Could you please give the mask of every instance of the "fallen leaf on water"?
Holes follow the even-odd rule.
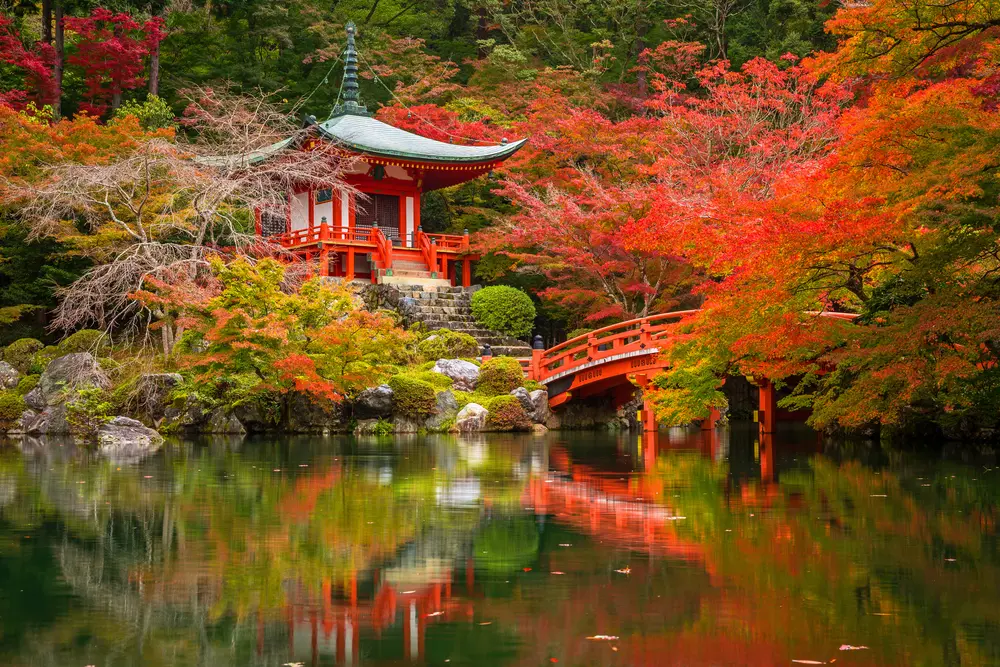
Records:
[[[870,494],[870,497],[887,497],[887,495],[885,494]]]
[[[621,569],[616,569],[615,572],[624,574],[628,575],[631,571],[632,570],[628,567]]]
[[[289,663],[285,663],[284,662],[283,667],[301,667],[305,664],[301,662],[291,662]]]
[[[792,662],[795,663],[814,665],[828,664],[828,663],[820,661],[809,660],[805,660],[793,659]]]
[[[610,641],[619,639],[619,636],[603,635],[595,635],[593,636],[588,636],[587,639],[589,640],[606,641]]]
[[[489,625],[492,623],[490,622],[483,622],[479,623],[480,626],[484,626]]]
[[[430,613],[425,616],[428,617],[434,617],[439,616],[444,614],[446,612],[440,611]]]
[[[416,590],[411,590],[407,591],[403,591],[402,594],[404,595],[408,594],[412,594],[416,593]]]
[[[565,543],[561,543],[557,546],[564,547],[571,547],[572,545],[573,544]]]
[[[525,572],[528,572],[532,570],[532,568],[528,567],[523,568],[524,573]]]
[[[843,651],[856,650],[866,650],[869,648],[866,646],[854,646],[847,644],[845,644],[840,646],[839,650]]]
[[[564,575],[565,573],[561,571],[552,571],[551,574],[554,575]]]

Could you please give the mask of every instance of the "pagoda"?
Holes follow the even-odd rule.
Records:
[[[470,247],[468,235],[426,234],[420,224],[421,197],[424,192],[456,185],[486,174],[521,148],[527,140],[484,146],[458,145],[430,139],[374,119],[360,100],[354,23],[348,23],[343,80],[343,103],[337,103],[329,120],[318,122],[311,115],[305,122],[319,140],[333,141],[349,158],[349,166],[342,179],[352,190],[332,185],[328,188],[310,188],[289,192],[285,211],[256,211],[256,233],[279,245],[305,261],[318,261],[320,275],[340,277],[345,280],[368,279],[375,283],[391,283],[471,286],[471,262],[479,258]],[[268,149],[276,152],[289,146],[287,140]]]

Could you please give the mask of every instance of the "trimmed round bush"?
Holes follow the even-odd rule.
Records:
[[[504,395],[492,398],[485,407],[488,409],[487,426],[493,430],[504,431],[516,431],[529,430],[531,422],[521,403],[515,396]]]
[[[14,390],[7,390],[0,392],[0,426],[7,427],[12,426],[24,411],[26,407],[23,397]]]
[[[476,321],[486,328],[520,338],[530,334],[536,314],[534,305],[530,297],[524,292],[513,287],[500,285],[483,288],[474,294],[471,301],[472,313]]]
[[[512,357],[495,357],[483,363],[480,369],[480,373],[476,390],[479,393],[492,396],[509,394],[513,390],[524,384],[524,374],[519,361]]]
[[[453,331],[446,329],[442,329],[434,331],[417,345],[417,349],[421,358],[431,361],[435,361],[439,359],[474,358],[479,355],[479,346],[475,338],[468,334]]]
[[[32,360],[35,354],[44,348],[44,344],[42,342],[32,338],[23,338],[13,342],[4,349],[3,354],[3,361],[7,362],[21,373],[28,373],[31,366]]]
[[[423,380],[408,375],[396,375],[389,379],[388,384],[393,391],[396,408],[396,412],[401,416],[413,419],[420,419],[433,413],[436,408],[436,390],[433,385]]]
[[[37,375],[26,375],[20,379],[15,390],[19,395],[24,396],[37,386],[40,376],[36,374]]]
[[[72,334],[59,343],[58,347],[61,355],[83,352],[90,352],[97,356],[97,353],[106,351],[110,347],[108,337],[101,331],[89,329],[82,329]]]

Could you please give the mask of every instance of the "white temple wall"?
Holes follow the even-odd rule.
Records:
[[[333,201],[327,201],[319,204],[315,204],[314,224],[318,226],[322,224],[324,216],[326,219],[327,224],[332,226],[334,221],[333,210]]]
[[[303,192],[292,195],[291,202],[291,230],[295,231],[308,228],[308,207],[310,203],[310,197],[308,192]]]

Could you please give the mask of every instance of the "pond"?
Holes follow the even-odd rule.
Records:
[[[91,666],[418,664],[445,665],[977,665],[1000,664],[1000,550],[997,537],[1000,476],[992,461],[883,450],[877,445],[833,443],[798,429],[761,440],[751,424],[709,431],[670,430],[655,435],[556,433],[539,436],[436,436],[363,440],[335,437],[179,442],[131,467],[85,456],[69,443],[0,448],[0,665]]]

